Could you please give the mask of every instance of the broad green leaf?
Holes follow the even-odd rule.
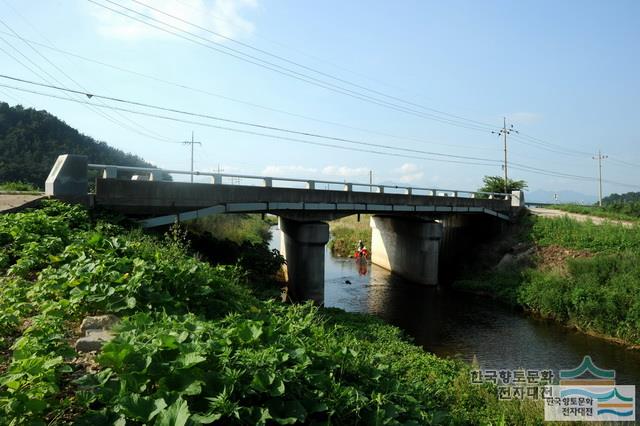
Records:
[[[185,354],[182,354],[178,357],[177,362],[180,368],[189,368],[206,360],[206,358],[198,353],[194,352],[190,352]]]
[[[167,406],[163,398],[153,400],[151,397],[144,397],[137,394],[130,394],[121,398],[119,402],[124,413],[133,418],[140,421],[146,421],[150,420]]]
[[[185,426],[188,420],[189,420],[190,414],[187,402],[181,398],[178,398],[174,403],[159,413],[155,424],[158,426]]]
[[[197,424],[209,424],[214,422],[218,420],[222,417],[222,415],[217,413],[211,413],[209,414],[195,414],[191,415],[190,420]]]

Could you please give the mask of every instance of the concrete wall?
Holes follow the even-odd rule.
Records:
[[[286,277],[288,282],[289,296],[295,301],[311,300],[320,305],[324,303],[324,271],[325,245],[329,239],[329,225],[322,222],[301,222],[280,217],[279,222],[281,233],[281,252],[286,260]]]
[[[438,285],[439,246],[442,233],[442,227],[440,223],[412,218],[373,216],[370,222],[372,229],[372,263],[391,271],[410,281],[426,285]]]
[[[89,201],[88,192],[88,161],[87,156],[77,155],[60,155],[57,159],[45,182],[45,194],[60,199],[71,202],[79,202],[85,204]]]

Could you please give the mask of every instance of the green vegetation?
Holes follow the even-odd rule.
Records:
[[[467,424],[542,424],[542,407],[532,402],[498,402],[494,387],[470,385],[468,367],[457,361],[440,359],[407,342],[399,330],[371,317],[305,305],[286,305],[255,297],[248,272],[238,265],[213,266],[200,260],[177,231],[163,237],[154,237],[88,217],[84,209],[48,202],[38,211],[0,216],[0,339],[0,425],[86,424],[126,424],[191,425],[215,423],[224,424],[419,424],[442,423]],[[123,318],[114,338],[97,357],[90,355],[78,356],[72,347],[79,321],[88,314],[114,313]],[[281,264],[275,257],[262,272],[254,271],[253,280],[261,274],[267,280]]]
[[[214,215],[188,222],[188,228],[196,233],[208,233],[215,236],[218,240],[229,240],[239,244],[245,241],[249,241],[253,243],[267,242],[271,239],[270,227],[274,225],[273,219],[263,220],[260,214],[235,214],[233,215]]]
[[[22,182],[2,182],[0,185],[0,191],[15,192],[39,192],[38,188],[30,183]]]
[[[133,155],[128,154],[82,134],[54,116],[44,111],[39,111],[30,108],[26,109],[20,106],[11,107],[6,103],[0,102],[0,181],[19,181],[28,183],[42,190],[45,181],[58,155],[67,153],[74,154],[87,155],[91,163],[114,164],[131,166],[150,167],[154,166]]]
[[[477,190],[483,192],[506,193],[510,193],[513,191],[526,189],[528,187],[526,182],[522,180],[517,180],[507,179],[507,185],[505,185],[505,178],[498,176],[484,176],[483,181],[483,186]]]
[[[640,226],[625,228],[619,225],[609,224],[596,225],[588,222],[578,222],[567,218],[557,219],[537,217],[531,220],[525,235],[527,240],[538,246],[538,254],[533,258],[534,265],[499,271],[487,272],[477,279],[462,280],[454,284],[456,288],[485,293],[512,305],[521,306],[546,318],[557,320],[585,331],[614,338],[633,345],[640,345]]]
[[[361,240],[370,251],[371,247],[371,240],[370,215],[360,215],[360,221],[357,220],[357,216],[350,216],[330,222],[331,239],[329,242],[329,247],[333,256],[346,257],[352,257],[356,251],[358,241]]]
[[[635,203],[624,203],[606,204],[602,207],[594,206],[587,206],[571,204],[565,204],[549,206],[551,208],[564,211],[571,213],[583,214],[615,220],[634,221],[640,221],[640,202]]]
[[[627,192],[629,193],[621,194],[613,193],[608,196],[604,197],[602,201],[604,205],[614,204],[635,203],[640,203],[640,192]]]

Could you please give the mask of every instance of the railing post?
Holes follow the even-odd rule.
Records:
[[[476,199],[476,194],[475,193],[471,193],[470,198],[474,199],[475,197]]]
[[[117,179],[117,168],[113,167],[107,167],[103,169],[102,178],[104,179]]]
[[[350,183],[345,183],[343,187],[343,190],[349,192],[353,191],[352,190],[352,184]]]
[[[159,172],[150,172],[149,179],[151,181],[162,180],[161,177],[161,173]]]
[[[313,190],[317,189],[316,188],[316,186],[315,181],[311,181],[311,180],[306,182],[306,189]]]
[[[412,188],[405,188],[405,194],[408,195],[412,195],[413,193]]]
[[[453,197],[457,198],[458,196],[458,191],[454,191],[453,193]]]
[[[211,178],[211,183],[215,185],[223,184],[222,183],[222,175],[220,174],[213,174]]]
[[[382,194],[383,192],[384,194],[384,186],[378,186],[378,192]]]
[[[263,186],[266,187],[272,187],[273,182],[272,178],[264,178],[263,181]]]

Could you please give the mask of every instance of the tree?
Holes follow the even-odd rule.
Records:
[[[505,193],[505,181],[503,177],[495,176],[485,176],[483,180],[484,185],[477,191],[483,192]],[[506,187],[507,193],[511,193],[512,191],[521,190],[528,188],[527,183],[523,180],[516,180],[508,179]]]
[[[19,106],[12,107],[0,101],[0,182],[26,182],[42,189],[49,173],[58,155],[63,154],[73,154],[86,155],[90,163],[111,164],[139,167],[154,167],[153,165],[134,155],[129,154],[82,134],[59,119],[47,112]]]

